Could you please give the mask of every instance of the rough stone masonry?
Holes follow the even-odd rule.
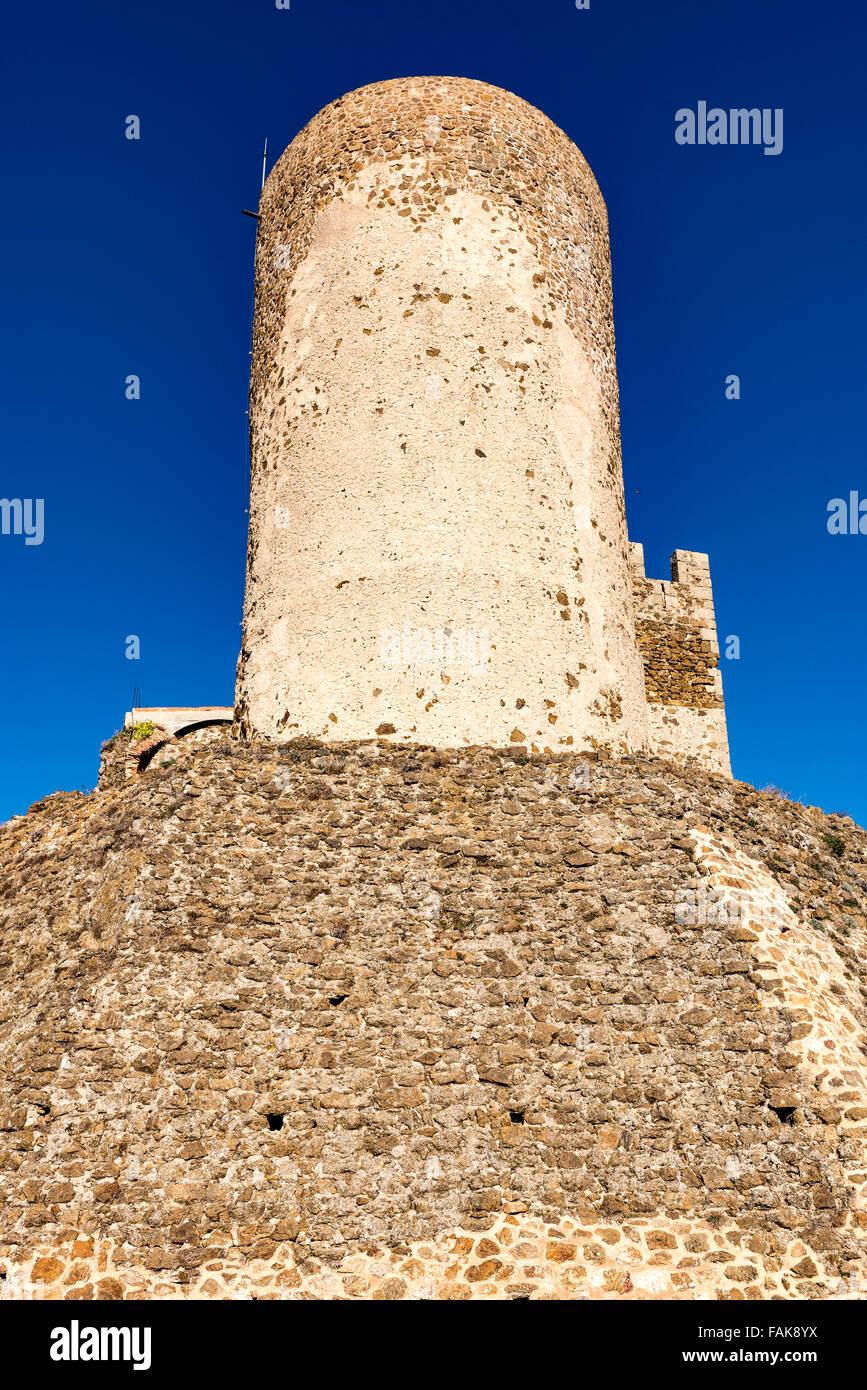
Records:
[[[124,742],[108,750],[105,785],[92,794],[57,793],[0,832],[0,1282],[24,1295],[74,1299],[135,1297],[506,1298],[828,1298],[865,1290],[865,930],[867,926],[867,835],[850,822],[703,771],[637,755],[609,761],[508,749],[438,750],[417,745],[244,742],[217,730],[211,743],[164,736],[133,778],[108,776]],[[737,915],[682,913],[679,903],[721,883],[747,907]]]
[[[564,135],[523,101],[476,82],[433,78],[378,84],[335,102],[306,127],[271,174],[261,202],[252,398],[253,473],[245,625],[234,726],[221,708],[137,710],[103,749],[97,790],[52,795],[0,828],[0,1296],[60,1299],[802,1299],[864,1296],[867,1213],[864,960],[867,949],[867,835],[851,821],[730,780],[707,557],[676,550],[670,582],[646,579],[641,547],[628,547],[623,506],[605,209],[586,163]],[[419,674],[411,660],[383,661],[381,631],[444,636],[486,632],[486,661]]]
[[[236,700],[239,730],[262,737],[364,738],[377,735],[443,746],[522,744],[529,750],[661,751],[729,771],[708,557],[679,550],[672,584],[645,580],[631,562],[624,507],[607,214],[596,180],[574,143],[543,114],[512,94],[476,81],[435,77],[381,82],[351,93],[322,110],[295,139],[267,178],[259,208],[251,404],[251,498],[246,601]],[[481,664],[449,649],[455,632],[486,653]],[[394,632],[410,633],[398,660],[384,654]]]

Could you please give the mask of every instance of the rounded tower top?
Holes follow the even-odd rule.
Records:
[[[317,218],[331,200],[353,191],[363,170],[373,164],[420,158],[425,161],[425,183],[412,189],[413,205],[408,214],[420,226],[460,190],[478,191],[493,205],[519,211],[521,223],[542,264],[547,295],[583,343],[603,388],[603,404],[612,428],[619,427],[607,210],[599,186],[585,157],[567,134],[540,110],[508,90],[474,79],[452,76],[422,76],[383,80],[352,90],[321,109],[295,137],[268,174],[261,199],[260,244],[264,257],[274,250],[274,239],[292,242],[292,264],[300,264],[309,248]]]

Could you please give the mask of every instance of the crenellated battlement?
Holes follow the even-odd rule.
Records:
[[[630,564],[632,573],[636,636],[643,660],[648,714],[648,737],[651,752],[685,761],[695,760],[710,770],[731,774],[719,660],[719,652],[708,555],[679,549],[671,556],[671,581],[647,578],[642,544],[630,543]]]

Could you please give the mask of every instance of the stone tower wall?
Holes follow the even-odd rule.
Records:
[[[92,795],[59,793],[0,831],[0,1291],[51,1298],[817,1298],[865,1281],[865,946],[867,942],[867,835],[850,822],[710,774],[645,758],[528,755],[522,748],[445,750],[371,744],[190,743],[179,739],[168,763]]]
[[[678,549],[671,557],[671,582],[646,578],[642,545],[630,545],[636,616],[636,633],[643,660],[648,711],[648,732],[651,752],[680,761],[695,760],[707,769],[731,775],[719,658],[719,653],[708,556]]]
[[[320,112],[291,144],[266,181],[260,205],[251,404],[252,477],[246,608],[236,699],[239,729],[248,736],[350,738],[380,735],[443,746],[516,743],[541,752],[600,747],[619,754],[646,744],[646,703],[633,619],[623,495],[606,208],[592,174],[579,150],[543,114],[508,93],[475,81],[434,77],[382,82],[349,94]]]

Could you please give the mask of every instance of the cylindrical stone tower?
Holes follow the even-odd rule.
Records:
[[[251,401],[252,478],[246,603],[236,702],[239,729],[250,737],[355,739],[379,735],[442,746],[513,743],[549,752],[604,746],[617,754],[647,742],[643,672],[635,636],[624,508],[606,209],[593,175],[576,146],[540,112],[504,90],[466,79],[429,77],[380,82],[351,93],[322,110],[295,139],[267,178],[259,208]]]

